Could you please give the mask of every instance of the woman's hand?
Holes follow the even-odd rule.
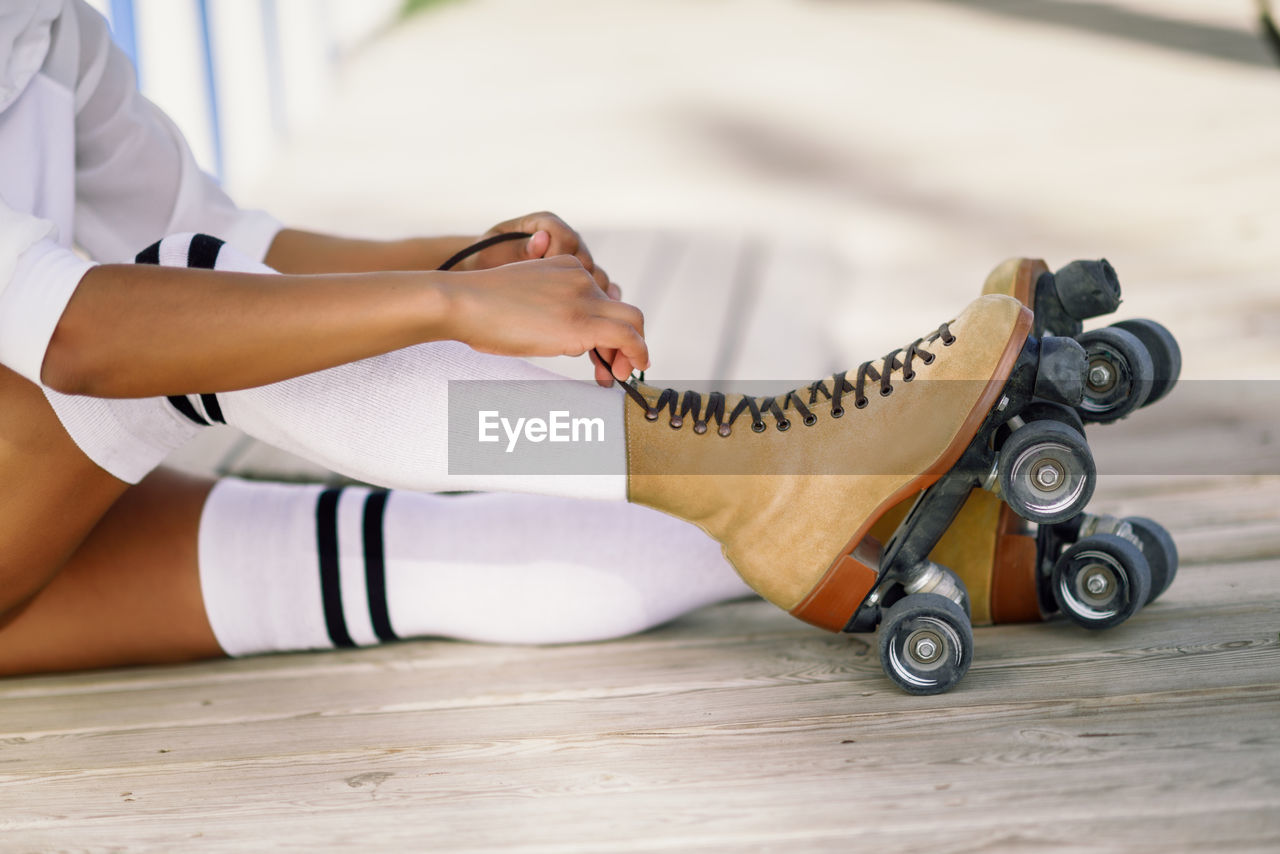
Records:
[[[608,295],[574,251],[549,257],[513,263],[460,275],[450,275],[445,288],[452,304],[453,336],[480,352],[513,356],[577,356],[597,348],[612,362],[612,374],[597,362],[595,375],[600,385],[611,386],[613,376],[624,381],[634,369],[647,370],[649,361],[641,310]],[[537,232],[530,241],[513,241],[518,247],[538,238]]]
[[[501,243],[480,252],[463,262],[458,268],[472,270],[489,269],[507,264],[547,257],[573,255],[593,277],[602,291],[616,299],[621,295],[610,291],[611,284],[604,270],[596,266],[590,252],[578,233],[557,216],[548,212],[539,212],[499,223],[480,236],[478,240],[514,232],[528,233],[532,235],[528,240]]]
[[[432,271],[452,255],[482,239],[514,232],[529,233],[531,238],[498,243],[463,260],[453,270],[497,273],[506,266],[540,259],[557,257],[575,260],[579,274],[586,273],[602,299],[621,301],[621,290],[595,262],[578,233],[552,213],[540,212],[499,223],[479,238],[465,237],[418,238],[387,242],[345,239],[302,231],[287,229],[278,234],[267,257],[268,264],[283,272],[298,274],[389,271]],[[597,382],[606,387],[612,384],[614,374],[624,378],[635,363],[625,357],[614,368],[613,374],[591,353]],[[619,359],[613,346],[598,344],[593,348],[611,363]],[[530,274],[511,274],[521,281],[532,280]]]
[[[500,234],[519,232],[532,234],[528,240],[514,240],[498,244],[480,252],[460,264],[458,269],[477,270],[489,269],[518,262],[558,256],[573,256],[593,278],[601,291],[611,299],[621,301],[621,291],[618,285],[612,282],[603,268],[596,266],[592,256],[579,234],[556,215],[548,212],[539,212],[499,223],[477,239],[483,240]],[[595,352],[589,352],[590,357],[595,367],[596,382],[606,387],[612,384],[611,370],[599,361]],[[614,348],[599,347],[600,354],[611,363],[617,358]]]

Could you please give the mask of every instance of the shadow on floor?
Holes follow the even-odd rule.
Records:
[[[999,16],[1046,24],[1245,65],[1274,67],[1276,61],[1268,54],[1264,34],[1166,17],[1098,2],[1067,2],[1063,0],[933,0],[933,2],[965,7]]]

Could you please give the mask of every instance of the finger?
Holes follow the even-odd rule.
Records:
[[[619,286],[615,283],[609,282],[605,293],[612,299],[616,301],[622,301],[622,292]]]
[[[626,382],[636,370],[628,359],[623,354],[618,354],[613,363],[613,371],[619,381]]]
[[[546,231],[550,236],[551,240],[548,252],[554,255],[577,255],[583,248],[579,235],[555,214],[543,213],[529,218],[530,224],[529,231],[540,230]]]
[[[610,368],[599,357],[603,354],[605,360],[610,364],[616,359],[616,351],[610,350],[598,351],[594,348],[587,352],[594,366],[595,381],[600,385],[606,388],[610,387],[615,383]]]
[[[537,230],[527,241],[524,248],[525,259],[536,259],[546,257],[553,241],[551,235],[547,230]]]
[[[609,287],[610,283],[608,275],[601,267],[587,268],[602,292],[609,295]]]
[[[619,380],[626,380],[635,366],[647,371],[649,360],[647,344],[634,326],[624,321],[599,316],[594,325],[593,345],[602,348],[615,348],[618,352],[612,367],[612,375]]]
[[[599,309],[600,314],[611,319],[620,321],[630,326],[643,338],[645,334],[645,322],[643,313],[637,306],[622,302],[609,300],[602,303]]]

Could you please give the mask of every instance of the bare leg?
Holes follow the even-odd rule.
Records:
[[[0,675],[215,655],[219,652],[204,619],[199,593],[194,541],[201,505],[210,484],[162,473],[135,488],[111,476],[88,460],[64,431],[39,388],[10,371],[0,367]]]
[[[210,629],[201,598],[196,545],[201,509],[213,482],[161,469],[130,489],[114,504],[59,573],[0,634],[0,675],[139,664],[180,662],[223,655]]]

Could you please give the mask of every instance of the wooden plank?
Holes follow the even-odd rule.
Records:
[[[807,626],[758,599],[706,608],[651,632],[610,643],[541,647],[516,647],[432,641],[414,642],[355,651],[266,656],[177,667],[140,668],[0,680],[0,721],[8,719],[20,699],[38,697],[72,697],[98,692],[119,694],[192,688],[212,690],[227,682],[289,683],[290,679],[322,683],[358,672],[390,677],[404,673],[413,681],[447,669],[495,675],[495,668],[510,667],[516,677],[525,667],[560,668],[570,675],[602,656],[630,655],[664,660],[688,649],[692,655],[713,647],[774,642],[790,644],[864,644],[860,636],[833,636]],[[1276,562],[1268,561],[1188,568],[1180,573],[1173,587],[1157,604],[1140,615],[1138,625],[1178,608],[1216,613],[1239,608],[1264,610],[1280,599],[1276,586]],[[1019,650],[1053,627],[1034,626],[988,629],[998,638],[1009,632],[1030,632],[1008,645]],[[135,702],[140,714],[154,706],[155,698],[141,693]],[[1115,632],[1105,632],[1088,638],[1108,638]],[[1181,631],[1175,623],[1169,631]]]
[[[1040,704],[796,721],[785,716],[744,727],[715,724],[677,732],[654,728],[556,741],[533,735],[507,742],[484,739],[445,749],[412,747],[218,764],[182,763],[124,773],[55,775],[27,782],[41,786],[40,806],[5,812],[8,834],[52,825],[129,833],[160,819],[169,828],[251,826],[250,817],[277,819],[305,812],[325,831],[356,821],[375,803],[380,825],[408,821],[423,835],[423,847],[445,845],[554,844],[570,826],[579,840],[619,825],[666,836],[668,845],[691,835],[704,841],[738,842],[778,830],[777,815],[787,816],[781,831],[795,838],[852,834],[870,822],[884,830],[911,823],[916,832],[1005,827],[1011,802],[1021,823],[1053,822],[1086,805],[1092,816],[1130,821],[1117,842],[1156,832],[1167,818],[1211,810],[1206,797],[1247,813],[1258,836],[1276,832],[1273,811],[1280,803],[1274,772],[1276,688],[1221,705],[1219,697],[1190,691],[1168,698],[1141,697],[1121,706],[1082,702],[1049,709]],[[466,819],[463,826],[437,826],[442,810]],[[685,827],[679,817],[694,802],[698,820]],[[1209,734],[1199,725],[1209,711],[1220,725]],[[537,824],[513,833],[512,820]],[[676,820],[662,833],[662,813]],[[1034,785],[1052,775],[1053,786]]]
[[[72,695],[11,691],[3,700],[3,737],[12,741],[0,758],[0,776],[32,769],[74,768],[88,756],[130,755],[131,739],[183,742],[189,752],[201,742],[204,758],[274,749],[303,751],[308,743],[335,749],[348,737],[367,738],[367,719],[394,733],[396,716],[431,714],[433,739],[447,739],[480,727],[489,733],[521,732],[535,726],[568,733],[628,728],[641,721],[681,727],[714,712],[717,720],[747,720],[767,707],[769,715],[800,717],[853,710],[865,714],[998,703],[1025,696],[1062,700],[1178,690],[1189,684],[1202,689],[1271,683],[1280,671],[1280,647],[1271,624],[1277,597],[1235,605],[1206,606],[1194,587],[1180,600],[1162,603],[1110,633],[1089,633],[1064,623],[978,630],[974,669],[954,695],[912,699],[898,694],[883,677],[864,639],[808,632],[791,639],[745,637],[716,644],[682,644],[645,648],[629,643],[520,651],[528,655],[486,665],[441,667],[430,644],[407,646],[404,661],[358,667],[358,654],[342,666],[250,673],[243,679],[160,680],[99,688],[90,712]],[[1236,580],[1199,580],[1200,589],[1239,600],[1239,587],[1249,575],[1232,566]],[[251,724],[255,732],[230,747],[218,728]],[[328,655],[303,658],[322,665]],[[684,698],[697,693],[691,712]]]
[[[998,821],[975,822],[964,809],[970,791],[948,797],[906,794],[896,803],[868,802],[845,786],[830,786],[772,799],[755,791],[725,791],[723,809],[714,809],[711,795],[695,793],[678,801],[628,794],[545,800],[516,799],[433,809],[424,805],[389,807],[366,789],[351,796],[364,801],[352,810],[313,812],[307,802],[293,799],[266,817],[249,812],[233,821],[194,819],[179,815],[132,826],[99,827],[90,823],[12,833],[11,838],[29,848],[63,848],[69,836],[90,850],[180,851],[197,844],[202,851],[237,851],[279,846],[314,851],[348,850],[367,847],[385,850],[443,849],[474,854],[573,854],[579,852],[843,851],[862,846],[907,852],[1017,851],[1043,847],[1056,852],[1151,854],[1168,851],[1272,852],[1278,838],[1269,814],[1274,805],[1256,798],[1219,805],[1178,798],[1176,813],[1154,814],[1127,799],[1117,802],[1063,799],[1061,811],[1007,809]],[[929,812],[929,818],[912,823],[911,812]],[[927,778],[918,782],[925,793],[930,786],[942,785]],[[838,811],[848,816],[841,824],[829,817]],[[1010,792],[1013,807],[1020,806],[1019,792]],[[1235,788],[1227,796],[1249,794]],[[551,828],[565,828],[558,838]]]

